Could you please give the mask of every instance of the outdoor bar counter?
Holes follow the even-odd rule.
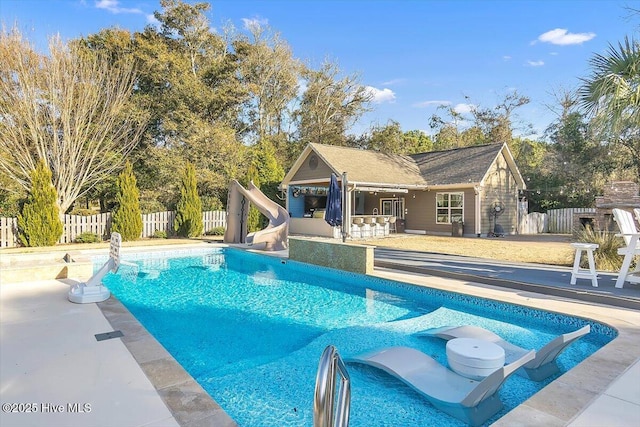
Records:
[[[388,215],[351,215],[350,233],[352,238],[356,239],[374,237],[384,237],[395,231],[395,218]],[[330,226],[324,219],[323,212],[318,211],[311,217],[296,218],[292,217],[290,220],[289,230],[291,234],[307,235],[336,238],[341,238],[341,227],[336,227]]]
[[[388,236],[391,231],[395,231],[395,226],[396,218],[388,215],[353,215],[351,218],[351,235],[355,238],[378,237]]]
[[[328,224],[324,219],[324,210],[318,210],[310,216],[306,216],[301,218],[297,217],[290,217],[289,232],[291,234],[317,236],[335,238],[341,238],[341,227],[335,227]]]

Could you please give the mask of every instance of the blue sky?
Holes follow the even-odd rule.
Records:
[[[352,130],[357,134],[373,124],[385,125],[389,119],[398,121],[404,131],[418,129],[430,132],[429,119],[439,105],[449,105],[461,112],[468,111],[470,104],[493,108],[510,90],[531,98],[531,103],[517,111],[519,122],[532,125],[539,135],[556,116],[549,108],[557,106],[553,93],[577,88],[580,78],[589,75],[588,60],[596,53],[605,53],[610,43],[615,45],[627,35],[634,36],[640,27],[640,15],[632,15],[626,6],[640,11],[640,1],[596,0],[481,1],[467,0],[432,1],[332,0],[252,0],[211,1],[209,16],[213,31],[219,31],[228,21],[241,31],[247,22],[256,20],[278,32],[290,45],[296,57],[317,68],[325,58],[336,61],[345,74],[359,73],[362,83],[375,93],[374,111],[364,116]],[[161,9],[158,0],[0,0],[0,20],[8,27],[15,23],[30,40],[44,48],[47,36],[59,33],[65,39],[91,34],[113,26],[139,31],[153,22],[153,12]]]

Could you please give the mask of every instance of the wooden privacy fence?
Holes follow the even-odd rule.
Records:
[[[106,240],[109,235],[111,227],[111,212],[89,216],[69,215],[63,215],[63,234],[57,243],[72,243],[81,233],[93,233]],[[142,214],[143,230],[141,238],[152,237],[158,231],[170,234],[174,231],[173,225],[175,217],[175,212],[171,211]],[[0,248],[13,247],[18,246],[17,218],[0,218]],[[217,227],[226,227],[226,211],[207,211],[202,213],[203,218],[204,232],[210,231]]]
[[[548,219],[548,232],[558,234],[569,234],[573,233],[573,226],[574,214],[586,213],[591,214],[595,213],[595,208],[566,208],[562,209],[553,209],[547,211]]]

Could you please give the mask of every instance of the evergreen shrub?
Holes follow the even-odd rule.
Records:
[[[167,207],[157,200],[142,196],[140,200],[140,208],[142,213],[145,214],[169,211]]]
[[[99,214],[100,213],[93,210],[84,208],[75,208],[70,212],[69,213],[70,215],[85,216],[91,216]]]
[[[116,207],[112,216],[112,224],[111,231],[120,233],[124,242],[137,239],[141,236],[143,228],[141,212],[139,201],[139,192],[136,179],[134,175],[131,163],[127,162],[124,169],[119,175],[117,181]]]
[[[195,167],[189,162],[187,162],[180,184],[180,198],[176,207],[176,216],[174,222],[174,229],[179,236],[186,237],[196,237],[202,235],[203,230],[202,209],[202,204],[197,192],[197,184],[195,171]]]
[[[213,229],[209,230],[205,233],[206,235],[223,236],[225,233],[225,227],[220,226],[218,227],[214,227]]]
[[[74,242],[77,243],[98,243],[102,241],[100,237],[96,234],[89,232],[83,232],[75,238]]]
[[[40,246],[51,246],[56,244],[63,231],[63,226],[57,201],[57,192],[52,183],[52,173],[43,160],[40,160],[30,177],[31,183],[31,189],[18,217],[19,238],[23,245],[31,247]]]
[[[21,196],[18,194],[10,192],[9,190],[0,188],[0,217],[16,217],[19,215],[20,211]]]
[[[264,228],[264,224],[267,220],[252,203],[250,205],[249,211],[247,217],[247,232],[255,232],[260,230]],[[257,167],[253,164],[249,166],[247,177],[247,183],[244,187],[248,187],[248,183],[251,182],[260,189],[261,185]]]
[[[220,200],[218,197],[214,196],[201,196],[202,206],[202,211],[214,211],[225,210],[224,204]]]
[[[167,232],[165,231],[159,230],[155,230],[153,236],[151,236],[152,238],[165,239],[167,238]]]

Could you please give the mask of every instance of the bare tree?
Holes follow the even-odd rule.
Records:
[[[0,35],[0,63],[4,64],[0,72],[0,169],[27,191],[30,187],[29,173],[36,168],[39,159],[43,159],[52,172],[61,210],[66,211],[74,201],[121,166],[125,157],[136,145],[146,122],[145,117],[129,104],[134,82],[133,65],[122,60],[117,67],[110,65],[109,60],[76,44],[64,45],[59,37],[51,38],[49,44],[50,56],[40,55],[18,30],[7,31],[3,29]]]

